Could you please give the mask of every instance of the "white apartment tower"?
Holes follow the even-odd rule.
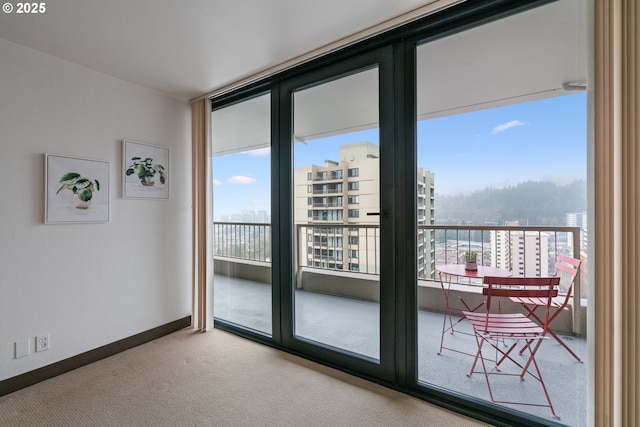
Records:
[[[580,227],[580,250],[586,250],[588,241],[587,226],[587,212],[580,212],[576,213],[566,213],[566,225],[573,227]],[[569,238],[568,243],[571,250],[573,250],[573,241]]]
[[[418,166],[417,173],[418,180],[417,187],[417,222],[419,227],[417,235],[418,259],[418,279],[431,279],[435,278],[435,230],[419,228],[422,226],[435,224],[435,211],[434,174]]]
[[[491,232],[491,248],[492,266],[505,269],[512,271],[513,275],[519,277],[530,276],[539,277],[548,275],[549,233],[540,232],[515,230],[498,230]],[[504,226],[519,226],[518,221],[506,221]]]
[[[380,241],[379,216],[372,215],[380,212],[379,197],[380,179],[378,146],[366,141],[339,146],[339,161],[325,160],[323,164],[294,169],[294,215],[299,242],[298,254],[301,265],[336,270],[380,274]],[[418,219],[420,224],[433,224],[433,174],[418,169]],[[419,268],[423,270],[433,270],[435,244],[433,231],[423,231],[419,236]],[[354,227],[343,227],[351,223]]]

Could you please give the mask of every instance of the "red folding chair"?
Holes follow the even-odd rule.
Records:
[[[494,277],[488,276],[483,279],[486,286],[483,290],[486,300],[483,312],[464,311],[463,314],[473,327],[478,349],[468,377],[475,373],[484,373],[491,401],[501,403],[549,407],[553,416],[559,419],[554,409],[535,357],[538,350],[547,333],[549,318],[549,310],[553,299],[557,294],[560,277],[539,278],[511,277]],[[527,375],[540,382],[547,404],[530,402],[497,400],[491,388],[490,375],[519,376],[523,381]],[[538,324],[522,313],[492,312],[492,299],[503,297],[540,298],[546,302],[542,324]],[[513,351],[520,343],[524,351],[528,350],[528,356],[524,364],[514,358]],[[501,370],[501,365],[507,360],[514,363],[517,368],[516,373]],[[485,350],[485,344],[496,351],[493,359]],[[479,360],[483,371],[475,371]],[[491,362],[494,366],[487,366]]]
[[[581,261],[565,255],[560,254],[556,263],[554,276],[560,276],[561,280],[565,278],[569,284],[566,290],[566,297],[561,301],[552,301],[550,317],[548,322],[549,324],[560,314],[565,310],[571,298],[574,282],[580,267]],[[545,307],[546,302],[543,298],[527,297],[511,297],[511,300],[522,305],[527,311],[527,317],[533,318],[541,325],[543,321],[536,314],[536,310]],[[547,332],[573,356],[578,362],[582,363],[582,360],[567,345],[563,340],[558,337],[550,327]],[[580,309],[579,307],[574,307],[574,311]]]

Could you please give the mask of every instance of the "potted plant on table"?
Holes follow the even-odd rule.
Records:
[[[132,163],[126,171],[126,175],[129,176],[135,173],[143,186],[153,186],[155,183],[154,178],[156,174],[159,176],[159,180],[161,184],[165,184],[165,177],[164,166],[158,163],[154,163],[152,158],[147,158],[143,159],[140,157],[132,157],[131,159]]]
[[[474,251],[468,251],[464,253],[465,263],[465,269],[468,270],[476,270],[478,269],[477,260],[477,253]]]
[[[93,197],[93,191],[100,191],[100,184],[98,180],[92,180],[82,176],[78,173],[74,172],[69,172],[62,176],[59,181],[63,185],[57,190],[56,194],[60,193],[64,188],[69,190],[78,197],[79,201],[75,208],[82,209],[88,209]]]

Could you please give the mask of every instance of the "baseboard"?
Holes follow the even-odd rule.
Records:
[[[191,316],[186,317],[140,333],[103,346],[69,358],[5,380],[0,381],[0,396],[8,394],[42,381],[108,357],[118,353],[167,335],[191,325]]]

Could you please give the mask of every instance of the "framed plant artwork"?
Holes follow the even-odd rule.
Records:
[[[109,162],[65,156],[46,153],[45,158],[45,223],[49,224],[64,223],[104,223],[109,221],[110,166]]]
[[[169,199],[169,148],[141,143],[123,139],[123,197],[142,199],[146,198],[161,199]]]

